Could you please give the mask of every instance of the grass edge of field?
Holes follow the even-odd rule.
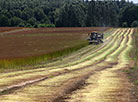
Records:
[[[44,63],[49,62],[54,60],[58,60],[59,57],[67,56],[68,55],[88,45],[88,42],[86,41],[81,41],[81,42],[71,47],[61,50],[55,52],[42,55],[38,56],[33,56],[24,58],[20,58],[10,59],[0,60],[0,73],[3,72],[15,71],[20,70],[25,70],[27,68],[28,70],[28,66],[34,66],[38,64],[42,64],[44,61]]]
[[[74,45],[70,47],[62,50],[57,51],[47,54],[45,54],[37,56],[32,56],[24,58],[20,58],[10,59],[0,60],[0,73],[2,73],[14,71],[25,70],[37,68],[38,67],[33,67],[37,65],[42,65],[51,62],[58,60],[60,60],[66,56],[67,56],[79,50],[84,47],[88,46],[88,41],[84,40],[80,41],[80,42],[76,44],[72,44]],[[105,37],[106,39],[109,35],[110,37],[111,32],[106,33],[108,32],[105,33]],[[111,28],[109,29],[105,30],[107,31],[112,31],[115,29]],[[95,47],[97,48],[100,46]],[[101,47],[101,44],[100,45]]]
[[[138,102],[138,61],[137,63],[138,59],[138,28],[134,28],[135,30],[134,34],[133,35],[133,48],[129,54],[130,58],[130,60],[131,60],[135,63],[134,66],[133,66],[129,69],[123,71],[127,73],[127,76],[130,81],[133,85],[132,89],[132,93],[136,101],[137,102]]]

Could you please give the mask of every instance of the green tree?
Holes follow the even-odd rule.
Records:
[[[36,20],[40,21],[44,19],[45,19],[45,14],[43,10],[44,9],[39,8],[35,8],[34,12],[34,16]]]
[[[33,17],[29,19],[28,22],[29,24],[34,25],[35,25],[37,20]]]
[[[50,24],[51,23],[48,17],[45,15],[45,16],[40,22],[44,24]]]
[[[123,22],[122,25],[122,27],[128,27],[128,26],[127,22]]]
[[[138,27],[138,21],[133,21],[131,25],[131,27]]]
[[[131,2],[127,2],[127,0],[40,0],[0,0],[0,26],[16,26],[32,25],[32,26],[40,24],[55,24],[56,26],[65,27],[73,27],[94,26],[123,26],[121,25],[126,21],[128,26],[131,26],[134,21],[138,21],[138,6],[135,5]],[[11,25],[10,24],[11,21]]]
[[[121,9],[120,20],[121,25],[123,22],[127,22],[129,27],[130,25],[131,27],[132,22],[136,20],[138,20],[138,6],[132,5],[130,6],[126,6],[122,11]]]
[[[1,17],[0,15],[0,26],[2,27],[9,26],[9,20],[7,16],[2,15]]]
[[[13,26],[18,26],[22,21],[22,19],[14,16],[14,17],[10,19],[10,25]]]
[[[17,25],[20,27],[25,27],[25,24],[22,22]]]
[[[73,27],[78,27],[76,26],[80,27],[85,26],[85,17],[86,19],[84,8],[83,10],[82,4],[74,3],[68,3],[70,4],[66,4],[61,11],[59,18],[58,22],[57,20],[57,24],[58,26]]]

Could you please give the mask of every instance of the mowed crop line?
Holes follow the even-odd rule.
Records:
[[[46,73],[48,72],[46,71],[43,73],[39,72],[31,75],[32,74],[28,74],[28,77],[27,75],[19,76],[11,78],[8,78],[6,83],[6,78],[5,80],[4,78],[4,82],[1,82],[4,83],[5,81],[6,84],[10,84],[7,82],[12,82],[12,80],[15,82],[20,82],[22,80],[25,80],[25,78],[30,78],[28,79],[32,78],[33,79],[32,77],[33,75],[35,80],[36,76],[39,77],[36,75],[40,74],[42,78],[42,74],[43,75],[45,76],[45,72]],[[63,70],[58,70],[62,72],[62,71],[65,72]],[[18,79],[18,80],[14,80],[17,79]],[[9,80],[8,81],[8,79],[9,79]],[[4,84],[4,86],[5,86],[5,85]],[[20,81],[19,80],[20,79]]]
[[[30,73],[34,71],[34,72],[37,71],[41,71],[45,70],[45,68],[41,69],[43,68],[39,69],[36,69],[24,71],[13,72],[9,73],[3,74],[0,75],[0,79],[1,77],[12,76],[12,75],[15,76],[17,74],[27,73],[30,72]],[[87,49],[87,47],[83,49],[84,51],[84,53],[86,53],[85,50],[90,49],[91,50],[91,46],[90,45]],[[77,54],[78,57],[80,55],[78,54],[83,54],[80,50],[79,52],[81,53],[79,53],[74,54],[76,58],[76,54]],[[95,51],[92,51],[89,53],[91,54]],[[99,47],[98,50],[100,50]],[[60,66],[55,66],[58,67]],[[67,58],[68,60],[68,57]],[[63,60],[64,60],[64,59],[63,58]],[[53,67],[52,66],[52,68],[53,68]]]
[[[55,93],[58,93],[59,88],[63,85],[69,81],[75,79],[73,78],[77,79],[81,77],[84,78],[82,77],[87,77],[88,73],[90,74],[90,68],[86,70],[81,71],[76,71],[78,72],[74,71],[73,73],[68,73],[64,75],[56,76],[58,77],[51,78],[46,81],[43,81],[33,85],[34,86],[28,86],[22,89],[20,89],[12,93],[12,94],[0,96],[0,98],[1,102],[15,102],[13,101],[17,102],[22,100],[24,102],[53,102],[50,100],[54,99],[55,95]],[[57,97],[58,97],[59,94],[57,94]],[[84,73],[83,71],[84,71],[86,72]],[[62,92],[60,89],[61,92],[62,94]]]
[[[29,73],[40,71],[40,72],[44,70],[48,70],[44,68],[45,69],[40,69],[32,70],[22,71],[10,73],[6,73],[6,76],[5,74],[1,74],[0,77],[1,79],[3,77],[4,79],[7,75],[8,78],[8,76],[12,77],[10,76],[15,76],[17,74],[27,73],[31,72]],[[55,66],[58,67],[60,66]],[[99,48],[99,50],[100,50],[100,49]],[[53,67],[52,68],[53,70]],[[51,69],[51,68],[50,67],[50,69]]]
[[[74,53],[69,56],[66,57],[61,60],[55,61],[51,63],[44,65],[42,66],[44,67],[51,66],[49,67],[53,66],[57,65],[55,66],[60,65],[65,65],[65,63],[70,63],[75,61],[76,60],[80,60],[81,57],[82,58],[83,58],[87,56],[88,54],[92,54],[92,52],[96,52],[92,50],[95,49],[99,48],[96,46],[92,47],[90,47],[92,46],[88,46]],[[107,40],[104,46],[103,44],[102,47],[99,47],[101,48],[105,46],[108,41],[109,43],[109,40]],[[37,68],[41,67],[41,65],[36,67],[39,67]],[[116,30],[112,31],[115,32],[115,31]],[[66,66],[61,66],[64,67]],[[78,57],[80,56],[80,58]]]
[[[28,64],[30,65],[38,63],[40,65],[47,62],[47,58],[50,59],[54,57],[55,58],[62,55],[66,55],[84,46],[86,46],[87,42],[85,39],[87,37],[86,33],[91,32],[95,30],[99,31],[102,28],[96,28],[90,27],[92,28],[74,28],[76,29],[68,28],[40,28],[26,31],[22,31],[6,34],[4,34],[6,35],[1,37],[1,45],[7,45],[0,48],[2,49],[0,55],[1,53],[1,66],[3,66],[1,72],[6,72],[8,71],[4,68],[6,67],[10,73],[10,71],[15,71],[20,70],[20,67],[18,68],[11,68],[11,66],[15,67],[21,66],[25,64],[28,66]],[[30,35],[39,35],[32,37],[34,36],[27,37],[28,33]],[[55,36],[55,34],[61,35],[61,36]],[[50,36],[45,37],[48,33]],[[7,43],[11,42],[12,40],[12,43],[8,44]],[[109,29],[107,28],[103,29],[105,30]],[[51,40],[55,39],[54,42]],[[26,69],[28,69],[27,67],[23,68]],[[12,51],[11,51],[8,49],[12,49]],[[32,68],[28,68],[30,69],[34,69]],[[18,54],[14,53],[17,52]],[[56,47],[56,48],[54,47],[55,45]],[[64,33],[64,36],[62,36],[63,35]],[[43,62],[41,63],[38,62]]]
[[[29,72],[28,70],[27,73]],[[22,73],[17,73],[20,74]],[[11,73],[10,76],[12,75]]]
[[[40,87],[39,88],[33,88],[39,90]],[[36,90],[32,91],[31,92],[36,92]],[[48,80],[53,80],[53,79],[55,80],[54,78]],[[63,76],[65,78],[65,75],[60,75]],[[29,100],[30,102],[33,102],[31,100]],[[18,97],[20,100],[21,98]],[[53,83],[55,82],[56,83],[54,80]],[[21,96],[22,98],[25,98]],[[58,76],[59,78],[60,76]],[[57,82],[59,82],[59,80]],[[33,97],[31,99],[33,99]],[[68,75],[71,76],[71,75]],[[53,84],[50,84],[53,85]],[[20,90],[19,93],[20,93]],[[60,80],[62,79],[62,78]],[[52,88],[54,88],[52,87]],[[35,99],[35,100],[37,100]],[[70,74],[70,73],[69,73]],[[41,85],[40,86],[41,86]],[[27,89],[28,90],[28,89]],[[29,91],[30,92],[30,91]],[[51,92],[51,91],[50,92]],[[12,96],[11,96],[12,97]],[[35,98],[35,97],[34,97]],[[27,98],[28,99],[28,98]],[[28,100],[27,100],[28,101]],[[3,101],[2,101],[3,102]]]
[[[81,92],[76,92],[77,93],[76,96],[74,95],[71,96],[71,98],[69,98],[69,102],[78,102],[79,101],[79,102],[91,102],[91,101],[94,101],[94,102],[99,102],[98,98],[99,99],[99,97],[96,97],[97,100],[95,101],[95,99],[91,100],[92,97],[85,97],[87,94],[86,92],[88,92],[88,95],[90,92],[89,92],[90,89],[93,90],[95,87],[94,86],[92,87],[93,89],[90,88],[86,88],[85,90],[82,91],[81,89]],[[83,96],[82,95],[79,95],[80,93],[84,93],[85,95],[84,97],[85,97],[84,99],[85,99],[85,100],[82,100],[83,99]],[[95,80],[96,76],[92,76],[95,77],[95,78],[92,78],[93,79],[93,82],[91,82],[91,83],[94,83],[94,80]],[[123,44],[123,41],[125,42],[127,42],[127,40],[123,40],[122,43],[120,45],[122,45]],[[120,52],[120,48],[118,49],[117,53]],[[103,101],[100,101],[100,102],[106,102],[104,100]],[[129,33],[126,33],[126,37]],[[82,96],[82,97],[78,97],[78,96]],[[98,76],[100,76],[100,74]],[[86,89],[88,89],[87,91]],[[70,100],[70,99],[72,99]],[[113,54],[114,55],[114,54]],[[107,58],[108,59],[108,58]],[[99,73],[99,72],[98,72]],[[108,73],[107,73],[108,74]],[[90,82],[89,82],[90,83]],[[90,86],[89,86],[90,87]],[[80,91],[80,90],[79,90]],[[103,93],[102,93],[103,94]],[[90,96],[90,95],[89,95]],[[94,97],[95,98],[95,97]],[[87,100],[87,101],[86,100]]]
[[[106,102],[104,99],[102,101],[99,101],[97,100],[97,101],[95,101],[95,99],[94,100],[92,96],[90,96],[90,98],[89,97],[85,97],[87,95],[87,92],[89,93],[90,90],[88,87],[87,90],[84,91],[83,92],[81,91],[81,92],[84,93],[85,101],[81,99],[83,99],[83,96],[82,95],[77,94],[76,97],[75,96],[69,98],[69,102],[78,102],[79,101],[79,102],[92,102],[93,101],[93,102]],[[53,102],[60,102],[63,101],[62,99],[65,99],[68,98],[69,96],[63,96],[61,97],[62,98],[61,100],[58,101],[57,98],[56,101]],[[123,44],[123,42],[126,42],[127,43],[128,41],[124,39],[124,40],[122,40],[122,43],[120,45],[122,45]],[[97,74],[96,75],[95,74],[93,80],[96,80],[97,77]],[[99,74],[98,76],[100,76],[100,74],[102,71],[101,72],[98,71],[97,73]],[[129,34],[129,31],[128,31],[125,36],[127,36]],[[100,97],[96,97],[98,100],[99,98],[101,99]],[[92,87],[92,89],[91,90],[93,90],[95,87]],[[90,83],[94,84],[94,81]],[[74,100],[70,100],[71,99],[73,98]],[[108,67],[108,68],[112,68],[112,67]],[[88,82],[88,86],[90,82]],[[67,100],[63,100],[67,102]],[[102,64],[105,63],[104,61]],[[108,73],[105,74],[108,75]],[[126,101],[123,101],[123,102],[126,102]],[[109,98],[110,96],[107,97]],[[106,70],[105,68],[104,70]],[[108,79],[108,77],[106,79]],[[103,83],[104,85],[105,83]],[[101,90],[99,89],[99,91]],[[104,92],[102,94],[104,94]],[[78,98],[78,96],[80,97]],[[118,101],[121,102],[121,101]],[[112,99],[112,97],[111,98]],[[90,98],[92,98],[90,99]],[[110,102],[112,102],[110,101]],[[120,50],[120,49],[119,49]],[[117,62],[117,61],[116,61]],[[106,66],[106,65],[105,65]],[[108,69],[107,69],[108,70]],[[107,80],[108,81],[108,80]],[[77,93],[77,92],[76,92]],[[95,97],[94,97],[95,98]],[[107,99],[108,100],[108,99]]]
[[[124,46],[126,43],[128,39],[128,36],[130,32],[130,29],[128,29],[128,31],[122,36],[122,39],[124,39],[120,45],[120,47],[116,50],[109,56],[106,61],[110,61],[113,62],[113,61],[117,61],[117,57],[116,56],[118,56],[122,50],[124,50],[124,48],[126,48],[126,46]],[[124,39],[124,38],[127,38],[127,39]],[[123,46],[122,45],[123,45]]]
[[[3,33],[10,32],[11,31],[23,29],[22,27],[0,27],[0,34]]]
[[[123,41],[119,49],[112,55],[115,59],[115,55],[118,63],[119,64],[115,65],[113,68],[102,70],[104,71],[98,72],[93,76],[90,77],[86,82],[86,84],[89,83],[87,86],[83,87],[83,89],[77,91],[66,97],[70,98],[64,101],[68,102],[104,102],[133,102],[131,99],[131,93],[129,89],[131,88],[131,86],[128,81],[126,77],[122,71],[119,71],[127,67],[129,67],[129,63],[128,59],[126,61],[126,55],[128,58],[128,52],[129,52],[132,47],[132,39],[133,29],[131,29],[129,33],[125,35],[124,42]],[[125,60],[121,60],[124,59],[125,57]],[[117,54],[117,55],[115,54],[116,52]],[[128,48],[129,50],[127,50]],[[124,47],[121,47],[122,46]]]
[[[108,49],[109,48],[111,47],[109,45],[110,44],[105,44],[105,45],[95,50],[90,52],[90,53],[83,56],[78,60],[74,61],[71,63],[71,62],[66,64],[66,63],[62,65],[58,66],[55,67],[58,67],[63,68],[69,66],[74,66],[79,64],[83,64],[83,62],[87,63],[85,62],[88,61],[92,58],[97,56],[96,55],[100,54],[104,51]],[[115,39],[111,41],[112,43],[110,45],[114,43],[112,42],[116,39],[114,38]],[[106,47],[108,46],[108,48]],[[96,51],[97,53],[95,53]],[[115,34],[115,36],[116,36],[116,35]],[[97,51],[98,51],[99,52],[97,52]],[[89,55],[89,56],[88,57],[88,55]]]
[[[52,66],[53,65],[54,65],[66,63],[74,62],[74,61],[79,59],[79,60],[86,57],[87,56],[92,54],[92,50],[94,53],[96,51],[93,51],[93,49],[96,49],[97,51],[104,47],[104,46],[112,40],[112,37],[110,36],[108,37],[104,40],[105,42],[103,45],[98,48],[97,46],[93,46],[93,47],[90,45],[81,49],[78,51],[74,53],[69,56],[65,57],[62,61],[57,61],[47,64]],[[116,32],[120,30],[118,29],[114,29],[116,28],[112,29],[107,31],[105,31],[105,35],[107,35],[109,33],[111,36],[113,33],[117,33]]]
[[[11,77],[15,77],[20,76],[24,74],[29,74],[34,73],[39,74],[40,71],[41,72],[48,71],[48,68],[47,70],[45,69],[40,69],[36,70],[29,70],[25,71],[15,72],[3,74],[2,73],[0,77],[1,79],[4,78],[9,77],[7,78]],[[36,73],[37,71],[38,73]]]
[[[21,31],[26,31],[34,29],[32,28],[21,28],[19,29],[15,30],[17,29],[8,31],[2,32],[1,31],[0,35],[3,35],[1,36],[6,35],[12,33],[20,32]]]
[[[4,59],[4,62],[2,61],[2,64],[4,64],[5,65],[4,63],[6,63]],[[38,66],[37,68],[43,67],[42,66],[45,67],[42,65],[42,66]],[[7,63],[10,63],[10,62],[7,62]],[[19,63],[21,62],[19,61]],[[19,34],[20,35],[20,34]],[[87,49],[87,48],[86,49]],[[6,51],[5,51],[6,52]],[[18,55],[18,54],[17,55]],[[18,62],[18,61],[17,61]],[[11,62],[12,63],[12,62]],[[7,64],[6,65],[7,65]]]

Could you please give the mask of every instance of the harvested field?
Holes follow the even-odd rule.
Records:
[[[0,59],[5,59],[18,58],[32,56],[36,56],[50,53],[66,49],[67,48],[73,47],[80,44],[84,43],[87,37],[87,35],[88,33],[96,30],[100,31],[102,29],[102,32],[110,28],[37,28],[39,29],[37,29],[21,30],[15,32],[11,32],[7,34],[3,34],[0,38],[1,43],[0,44]],[[12,28],[9,30],[14,30],[17,28]],[[0,28],[0,30],[3,29],[5,28]],[[18,27],[17,29],[19,29]]]
[[[24,37],[26,36],[10,37],[0,37],[0,42],[1,40],[0,47],[0,59],[5,59],[16,58],[32,56],[36,56],[50,53],[62,50],[68,48],[73,47],[80,44],[81,43],[85,42],[85,37],[82,36],[84,35],[74,34],[67,34],[69,35],[64,34],[60,34],[59,36],[54,35],[50,36],[52,35],[44,36],[46,35],[36,36],[30,36]],[[6,46],[3,46],[4,45]]]
[[[20,27],[0,27],[0,33],[6,32],[19,29],[23,29]]]
[[[87,36],[88,38],[88,33],[92,32],[93,31],[106,31],[111,28],[89,27],[90,28],[4,28],[0,28],[1,29],[6,31],[2,33],[0,33],[0,42],[1,40],[0,47],[0,67],[4,69],[5,68],[13,67],[16,69],[15,67],[21,66],[30,65],[41,63],[45,63],[47,59],[48,60],[51,59],[68,54],[81,48],[89,44],[88,43],[86,40]]]
[[[123,70],[129,69],[132,65],[129,57],[129,54],[133,47],[133,41],[132,36],[134,32],[134,28],[126,28],[124,29],[120,28],[112,31],[112,35],[105,39],[105,43],[97,48],[94,46],[89,45],[75,52],[70,55],[65,57],[60,60],[54,61],[50,63],[46,64],[42,66],[36,66],[39,68],[28,70],[18,71],[7,73],[0,73],[0,101],[3,102],[60,102],[135,102],[135,98],[134,98],[131,90],[133,85],[129,81],[129,80]]]
[[[72,27],[68,28],[69,27],[65,28],[35,28],[37,29],[33,28],[31,30],[25,31],[19,31],[18,33],[18,31],[15,33],[9,33],[9,35],[21,35],[30,34],[28,35],[33,34],[77,34],[75,33],[82,34],[87,34],[92,32],[93,31],[97,31],[101,32],[105,31],[109,29],[109,27],[86,27],[82,28],[78,27],[73,28],[75,27],[71,28]]]
[[[124,72],[126,72],[128,77],[130,81],[130,82],[134,84],[133,89],[133,95],[135,96],[136,100],[133,102],[138,102],[138,28],[135,28],[135,32],[133,36],[133,43],[134,47],[131,52],[130,54],[133,60],[132,62],[131,60],[131,64],[132,64],[130,69],[124,70]]]

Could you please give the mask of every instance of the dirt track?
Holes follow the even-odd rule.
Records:
[[[130,67],[130,63],[128,53],[132,48],[132,35],[135,29],[117,29],[112,32],[112,36],[108,37],[103,45],[97,49],[95,49],[95,46],[88,46],[71,55],[60,60],[55,62],[50,63],[43,68],[23,71],[13,72],[4,74],[0,74],[0,102],[134,102],[133,98],[131,95],[131,84],[129,83],[127,78],[123,72],[123,70]]]

